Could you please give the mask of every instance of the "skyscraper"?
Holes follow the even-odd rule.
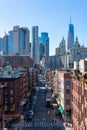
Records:
[[[64,36],[59,45],[60,51],[60,56],[62,56],[66,54],[66,46]]]
[[[4,44],[3,39],[3,38],[0,38],[0,52],[3,52],[3,47],[4,49],[3,42]]]
[[[30,40],[30,33],[28,29],[29,28],[20,28],[20,48],[19,46],[20,50],[20,54],[25,55],[30,55],[30,50],[29,46]]]
[[[13,29],[14,37],[13,41],[14,39],[14,48],[13,53],[15,54],[19,54],[19,49],[20,43],[19,39],[20,41],[20,33],[19,26],[14,26]]]
[[[44,46],[42,40],[41,36],[40,38],[39,36],[39,51],[40,59],[41,61],[44,53]]]
[[[35,65],[36,64],[39,64],[39,43],[38,30],[38,26],[33,26],[32,29],[32,48],[31,55],[34,60]]]
[[[8,53],[8,36],[5,32],[5,37],[4,35],[3,40],[4,44],[3,42],[4,46],[3,51],[6,56]]]
[[[9,31],[8,40],[8,54],[11,55],[17,55],[15,54],[24,55],[29,55],[30,54],[29,50],[30,52],[29,46],[30,38],[30,34],[28,28],[19,28],[19,26],[15,26],[14,25],[13,30]]]
[[[14,40],[13,42],[14,36],[13,35],[13,31],[9,31],[8,40],[8,55],[13,55],[14,45]]]
[[[43,55],[47,57],[49,56],[49,40],[48,33],[46,32],[42,32],[41,35],[40,39],[39,37],[40,50],[40,60],[43,56]]]
[[[72,48],[74,45],[74,27],[72,23],[71,25],[71,19],[70,17],[70,22],[69,26],[68,37],[67,45],[67,49]]]
[[[0,38],[0,55],[3,55],[1,54],[6,55],[8,54],[8,35],[5,33],[4,37]]]

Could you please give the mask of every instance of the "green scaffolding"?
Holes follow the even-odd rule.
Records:
[[[59,109],[62,115],[63,113],[64,115],[64,110],[61,104],[59,107]]]

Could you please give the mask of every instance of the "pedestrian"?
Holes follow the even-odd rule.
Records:
[[[68,124],[69,123],[65,122],[65,125],[68,126]]]
[[[60,121],[62,119],[62,115],[60,115]]]

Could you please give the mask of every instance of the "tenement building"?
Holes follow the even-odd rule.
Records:
[[[62,107],[63,105],[64,110],[69,111],[71,110],[71,72],[65,71],[58,71],[58,87],[59,91],[58,89],[59,93],[59,98],[61,102]]]
[[[85,71],[83,74],[79,73],[76,71],[75,72],[72,76],[72,122],[73,130],[87,130],[87,74]]]

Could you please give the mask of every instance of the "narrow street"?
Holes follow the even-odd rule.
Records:
[[[57,117],[55,117],[50,113],[51,114],[47,113],[53,109],[50,107],[46,107],[46,92],[45,87],[41,86],[39,86],[39,90],[38,92],[36,104],[34,109],[34,113],[33,117],[31,121],[21,120],[20,122],[13,124],[11,129],[8,130],[48,130],[46,129],[50,130],[48,129],[53,130],[65,130],[64,124],[63,121],[62,121]]]

